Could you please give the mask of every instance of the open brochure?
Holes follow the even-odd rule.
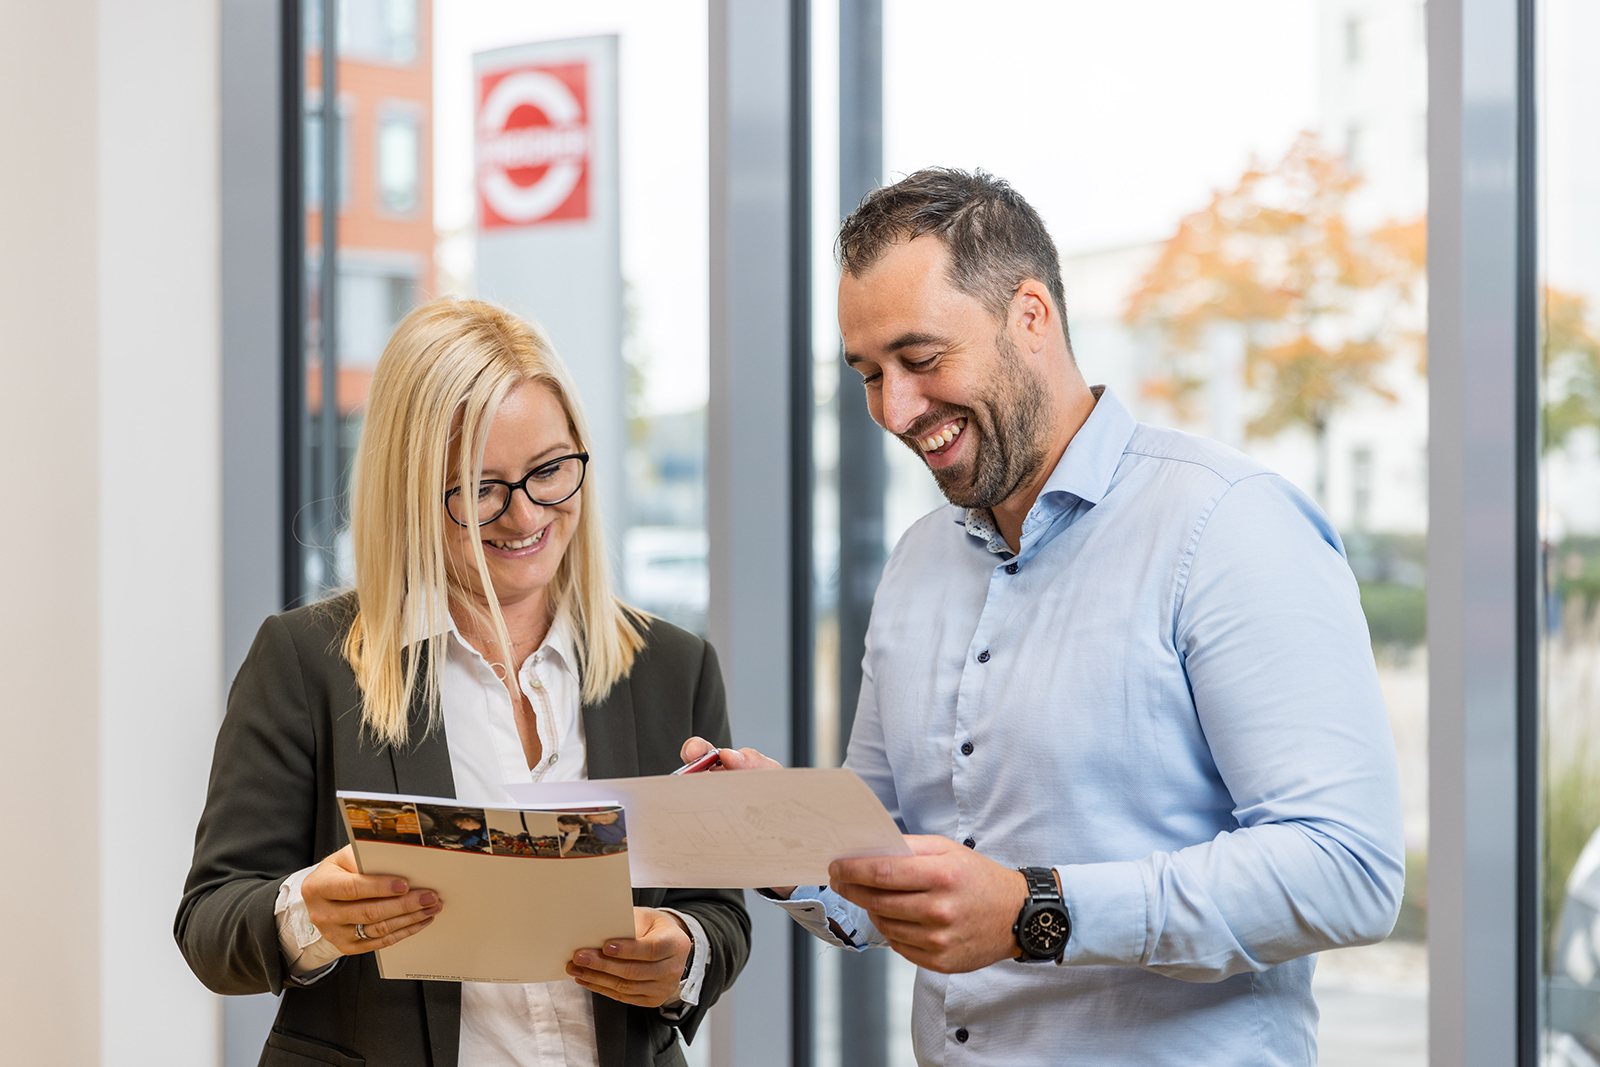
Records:
[[[555,808],[482,807],[446,798],[339,791],[341,810],[360,871],[402,877],[414,888],[434,889],[444,906],[430,927],[375,954],[383,978],[522,983],[568,979],[565,968],[578,948],[600,948],[607,940],[635,936],[625,816],[621,806],[599,802]]]

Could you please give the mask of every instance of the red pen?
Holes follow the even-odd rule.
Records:
[[[682,766],[671,773],[675,775],[690,774],[709,770],[721,765],[719,749],[713,749],[700,757]]]

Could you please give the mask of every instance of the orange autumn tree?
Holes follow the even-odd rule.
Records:
[[[1422,330],[1413,320],[1425,271],[1425,220],[1388,224],[1361,234],[1346,220],[1347,201],[1362,181],[1312,133],[1303,133],[1280,161],[1270,167],[1253,162],[1231,190],[1215,192],[1209,206],[1186,217],[1128,301],[1124,321],[1159,338],[1158,369],[1142,383],[1144,396],[1167,404],[1181,419],[1193,419],[1198,397],[1210,374],[1205,338],[1215,326],[1232,326],[1243,336],[1245,383],[1259,407],[1245,427],[1251,437],[1272,437],[1296,425],[1310,431],[1316,447],[1316,497],[1325,502],[1328,425],[1334,411],[1362,394],[1395,400],[1380,371],[1401,349],[1414,349],[1422,366]]]
[[[1588,301],[1584,297],[1547,286],[1544,290],[1544,334],[1541,347],[1542,376],[1545,394],[1542,416],[1543,450],[1548,451],[1565,446],[1574,431],[1585,426],[1600,428],[1600,338],[1589,321]]]

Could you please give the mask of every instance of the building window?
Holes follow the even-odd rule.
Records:
[[[1351,460],[1352,502],[1352,522],[1355,529],[1364,530],[1368,528],[1371,516],[1374,475],[1374,456],[1370,446],[1362,445],[1352,449]]]
[[[340,0],[337,15],[340,54],[352,58],[394,63],[409,63],[417,57],[418,28],[416,0]],[[305,0],[303,14],[306,43],[309,50],[319,50],[321,43],[322,0]]]
[[[418,116],[405,110],[386,110],[380,119],[377,140],[376,163],[379,205],[384,212],[399,215],[411,214],[418,204],[420,176],[420,133]]]
[[[313,90],[307,90],[305,98],[305,120],[303,150],[305,169],[305,205],[308,210],[320,210],[322,189],[322,107],[320,94]],[[338,171],[340,186],[340,211],[348,209],[350,199],[349,162],[351,157],[350,142],[353,107],[349,101],[341,99],[338,108],[340,129]]]

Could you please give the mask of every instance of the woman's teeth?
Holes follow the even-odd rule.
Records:
[[[540,541],[546,531],[542,529],[533,535],[524,539],[512,541],[488,539],[488,543],[494,547],[506,551],[515,551],[530,547]]]
[[[957,437],[964,429],[966,420],[963,418],[946,425],[938,432],[919,440],[919,445],[924,452],[933,452],[947,445]]]

